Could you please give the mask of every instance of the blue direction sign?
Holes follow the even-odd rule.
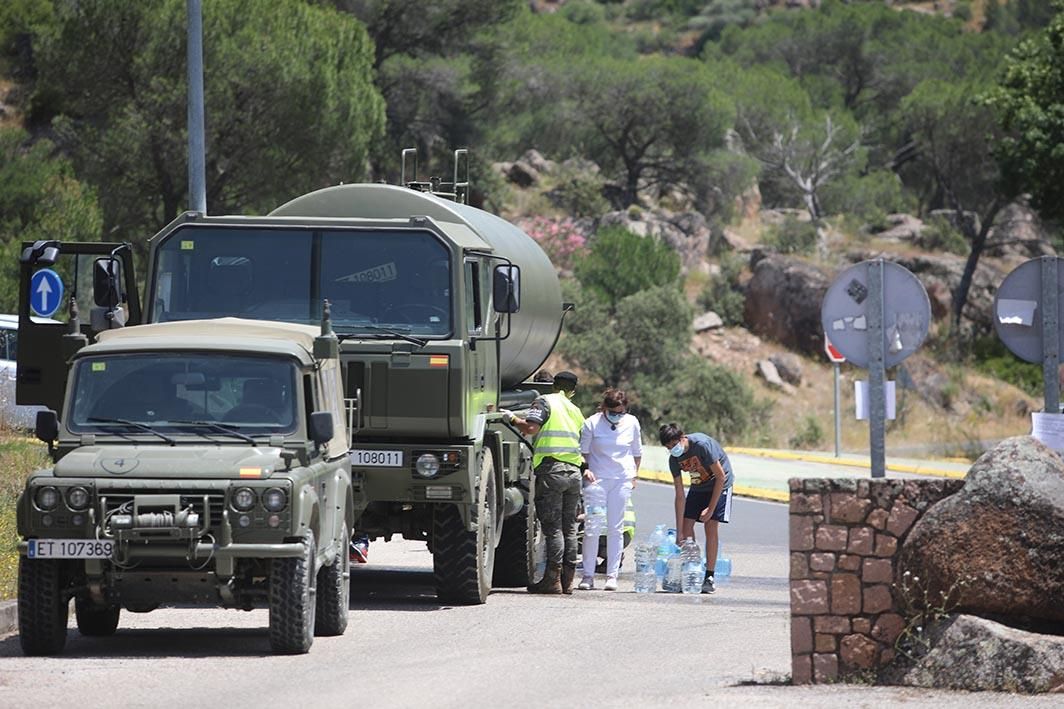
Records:
[[[62,279],[55,271],[45,268],[35,272],[31,278],[29,295],[31,308],[36,314],[42,317],[50,317],[58,310],[62,299],[64,289]]]

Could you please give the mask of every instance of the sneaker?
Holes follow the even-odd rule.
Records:
[[[704,580],[701,590],[701,594],[713,594],[715,591],[714,581],[712,576],[707,576]]]
[[[360,538],[351,542],[350,547],[350,562],[363,564],[368,562],[368,549],[369,543],[366,538]]]
[[[585,576],[578,585],[578,590],[590,590],[594,589],[594,577]]]
[[[618,587],[618,582],[616,577],[610,576],[606,579],[604,586],[604,590],[609,591],[616,591]]]

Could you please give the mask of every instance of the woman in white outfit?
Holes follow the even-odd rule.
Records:
[[[628,401],[625,391],[610,388],[605,391],[599,411],[585,420],[580,437],[580,448],[587,464],[585,485],[598,481],[606,494],[606,520],[607,552],[605,590],[616,590],[623,542],[623,525],[626,506],[634,486],[642,455],[640,424],[635,417],[627,413]],[[577,587],[582,590],[594,589],[594,575],[599,545],[598,530],[589,530],[585,521],[583,549],[593,551],[583,553],[583,579]]]

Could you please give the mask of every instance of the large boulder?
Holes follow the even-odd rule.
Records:
[[[1027,632],[974,616],[951,615],[927,630],[924,644],[915,642],[914,647],[922,654],[894,681],[909,686],[975,691],[1001,691],[1031,693],[1064,692],[1064,637]]]
[[[827,275],[815,267],[799,260],[755,250],[751,258],[752,275],[747,285],[744,307],[744,320],[748,328],[756,334],[770,338],[790,348],[811,356],[823,356],[823,331],[820,321],[821,304],[829,283]]]
[[[979,458],[968,473],[962,490],[931,507],[916,523],[901,548],[897,570],[901,601],[916,606],[937,605],[961,612],[1002,619],[1017,624],[1058,623],[1064,619],[1064,459],[1032,437],[1009,438]]]

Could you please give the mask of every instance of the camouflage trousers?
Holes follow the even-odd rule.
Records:
[[[546,561],[550,564],[576,565],[578,548],[577,533],[577,517],[582,488],[582,477],[578,466],[558,461],[546,460],[535,470],[535,512],[540,522],[546,543]]]

